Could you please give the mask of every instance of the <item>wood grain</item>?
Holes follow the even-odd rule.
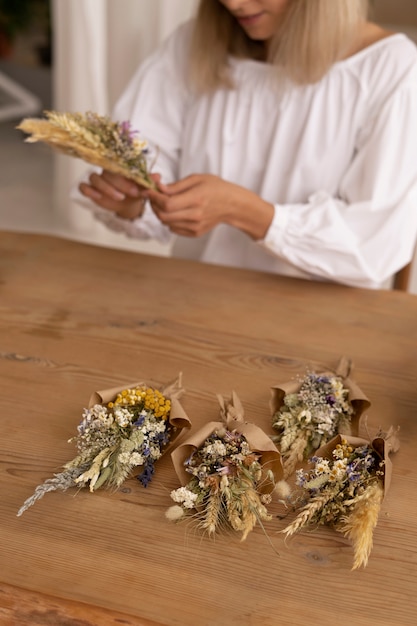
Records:
[[[0,626],[159,626],[153,622],[124,614],[106,610],[80,603],[56,598],[39,593],[29,591],[0,583]]]
[[[57,615],[54,625],[159,624],[169,626],[264,626],[314,624],[332,625],[342,617],[355,625],[415,625],[417,566],[415,446],[417,442],[417,298],[406,293],[362,290],[94,247],[45,236],[2,233],[0,237],[0,398],[1,406],[0,481],[1,551],[0,624],[25,624],[22,615]],[[182,370],[186,394],[181,401],[193,423],[193,430],[219,416],[216,392],[227,396],[235,389],[245,408],[246,417],[271,433],[269,409],[270,386],[304,373],[307,366],[334,366],[343,354],[354,360],[354,377],[373,403],[366,416],[369,434],[393,424],[401,426],[401,448],[395,456],[393,480],[375,532],[374,548],[367,569],[351,572],[352,548],[344,538],[327,528],[301,534],[286,542],[280,532],[288,520],[279,519],[283,507],[273,505],[274,520],[266,524],[267,538],[259,527],[242,544],[235,535],[220,536],[214,541],[200,535],[191,524],[170,525],[163,515],[171,503],[169,492],[178,484],[168,455],[158,463],[155,479],[145,491],[133,477],[117,492],[50,493],[20,518],[15,513],[37,484],[49,477],[74,455],[74,448],[66,441],[73,435],[92,391],[141,379],[169,382]]]

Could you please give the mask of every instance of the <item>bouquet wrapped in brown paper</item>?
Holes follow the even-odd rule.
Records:
[[[352,367],[351,362],[343,356],[334,371],[310,372],[302,379],[272,387],[271,410],[273,416],[272,425],[276,433],[272,438],[282,454],[285,478],[292,474],[298,464],[308,459],[312,453],[338,434],[357,435],[361,414],[370,407],[370,402],[351,377]]]
[[[377,522],[382,501],[390,485],[392,466],[389,454],[400,448],[397,433],[392,427],[386,434],[380,434],[371,441],[355,437],[338,435],[319,450],[312,459],[312,466],[309,470],[297,469],[297,484],[299,489],[290,496],[290,500],[298,512],[296,519],[281,532],[289,536],[305,528],[322,524],[329,524],[351,541],[354,549],[354,561],[352,569],[367,565],[373,542],[373,532]]]
[[[105,116],[101,116],[92,112],[82,113],[61,113],[54,111],[45,111],[45,118],[26,118],[16,127],[29,135],[26,141],[30,143],[41,141],[67,155],[82,159],[87,162],[128,178],[147,188],[155,188],[155,184],[148,171],[148,145],[147,141],[139,137],[138,131],[132,129],[129,121],[116,122]]]
[[[259,427],[245,421],[243,408],[237,395],[233,392],[230,401],[218,396],[222,421],[208,423],[200,430],[177,447],[171,455],[176,472],[182,487],[171,492],[171,498],[177,503],[167,511],[167,518],[175,521],[191,513],[201,529],[211,535],[223,528],[229,528],[242,533],[242,542],[257,524],[270,519],[266,506],[271,500],[271,493],[277,483],[282,477],[282,467],[280,454],[271,440]]]
[[[145,488],[152,479],[155,463],[174,443],[185,430],[190,428],[191,423],[179,401],[184,391],[180,375],[176,380],[161,389],[144,382],[138,382],[116,388],[95,392],[91,396],[88,408],[84,409],[82,420],[78,427],[78,434],[69,442],[75,442],[78,450],[77,456],[64,465],[64,470],[37,487],[34,494],[23,504],[18,513],[20,515],[49,491],[66,490],[71,487],[89,487],[91,493],[103,486],[118,488],[132,473],[135,468],[140,468],[140,473],[137,478]]]

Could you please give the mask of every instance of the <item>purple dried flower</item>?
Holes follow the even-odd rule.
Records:
[[[142,485],[146,488],[151,481],[155,470],[154,467],[154,462],[152,459],[148,459],[141,474],[137,476],[137,478]]]

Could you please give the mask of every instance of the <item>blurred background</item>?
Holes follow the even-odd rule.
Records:
[[[51,108],[62,111],[93,111],[107,115],[140,62],[179,24],[192,16],[198,4],[197,0],[0,0],[0,229],[51,233],[99,245],[167,255],[171,249],[154,242],[138,242],[110,232],[92,219],[87,211],[70,202],[69,191],[85,170],[85,164],[78,160],[54,154],[43,144],[24,144],[24,136],[14,128],[23,117],[40,115],[43,110]],[[405,33],[417,43],[417,0],[373,0],[373,21]],[[417,294],[417,262],[414,262],[411,291]]]

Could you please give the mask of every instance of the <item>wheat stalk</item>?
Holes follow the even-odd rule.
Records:
[[[315,497],[305,506],[301,510],[294,521],[282,531],[288,537],[292,535],[308,524],[315,514],[322,509],[327,502],[335,495],[332,492],[319,495]]]
[[[302,461],[304,457],[304,453],[307,442],[306,434],[303,433],[293,442],[288,452],[284,456],[283,463],[284,479],[288,478],[294,471],[298,463]]]
[[[218,524],[221,505],[221,494],[219,490],[215,490],[210,492],[205,508],[204,513],[204,518],[200,524],[203,529],[207,529],[209,535],[214,534],[216,530]]]

